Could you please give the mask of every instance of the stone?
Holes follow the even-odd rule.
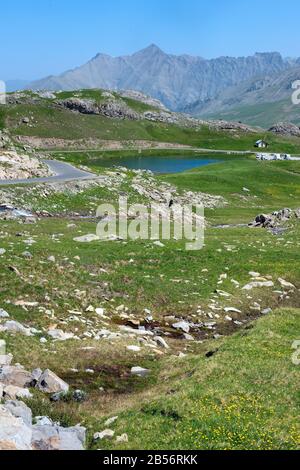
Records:
[[[269,288],[274,287],[274,283],[271,281],[254,281],[244,286],[242,290],[247,290],[247,291],[251,290],[255,288]]]
[[[4,255],[6,252],[6,250],[2,248],[0,248],[0,256]]]
[[[5,319],[5,318],[9,318],[10,316],[6,311],[1,308],[0,309],[0,318]]]
[[[282,288],[286,288],[292,290],[296,289],[296,288],[292,283],[288,282],[285,280],[281,278],[278,279],[278,280]]]
[[[55,257],[53,256],[49,256],[47,259],[47,261],[52,262],[50,263],[55,263],[56,261]]]
[[[128,440],[128,435],[125,433],[119,436],[117,436],[116,441],[118,443],[128,443],[129,439]]]
[[[68,392],[69,388],[69,385],[61,379],[53,372],[47,368],[40,377],[38,382],[37,384],[37,388],[43,392],[51,394],[54,393],[64,392]]]
[[[154,342],[155,340],[157,344],[161,347],[167,349],[169,349],[169,346],[165,340],[161,337],[160,336],[156,336],[155,338],[154,336]]]
[[[6,365],[10,365],[13,359],[13,355],[11,354],[7,354],[9,355],[0,355],[0,367]]]
[[[19,417],[14,416],[4,405],[0,405],[0,450],[31,450],[32,430],[30,426],[29,426]]]
[[[261,311],[262,315],[267,315],[271,313],[272,313],[272,309],[271,308],[267,308]]]
[[[110,426],[115,423],[118,419],[118,416],[114,416],[116,417],[109,418],[105,423],[105,426],[109,427]]]
[[[20,323],[15,321],[7,321],[3,326],[4,330],[9,332],[11,333],[20,334],[26,336],[33,336],[30,329],[24,326]]]
[[[190,327],[189,323],[185,321],[180,321],[182,322],[178,322],[172,325],[174,329],[181,330],[185,332],[185,333],[189,333],[190,331]]]
[[[72,333],[66,333],[59,329],[53,329],[55,330],[50,330],[48,331],[48,335],[52,337],[54,339],[60,341],[66,341],[74,338],[74,334]]]
[[[109,440],[113,438],[115,434],[114,430],[106,429],[105,430],[101,432],[95,433],[93,437],[94,441],[109,439]]]
[[[27,371],[20,367],[7,365],[0,368],[0,382],[5,385],[10,385],[22,388],[26,388],[30,386],[32,379],[31,373]]]
[[[41,425],[37,424],[32,427],[32,446],[34,450],[41,451],[79,451],[84,450],[84,446],[86,437],[86,429],[80,426],[65,428],[55,425]]]
[[[89,234],[79,237],[77,237],[73,239],[75,242],[84,243],[89,243],[94,241],[98,241],[100,240],[98,236],[94,234]]]
[[[41,426],[52,426],[54,424],[52,420],[48,417],[44,416],[39,416],[34,418],[34,424]]]
[[[42,376],[43,371],[41,369],[37,368],[32,371],[31,378],[32,385],[34,385],[35,386],[38,382],[39,381],[41,376]]]
[[[165,247],[165,246],[162,242],[158,241],[156,241],[152,244],[158,247],[162,247],[161,248]]]
[[[225,310],[224,311],[227,313],[235,313],[239,314],[243,313],[239,310],[233,307],[227,307],[223,309]]]
[[[138,346],[132,345],[130,345],[126,347],[127,350],[132,352],[136,352],[137,353],[141,351],[141,348]]]
[[[5,399],[15,400],[18,399],[29,399],[33,397],[33,396],[27,388],[23,388],[11,385],[9,385],[4,387],[3,394]]]
[[[12,400],[10,401],[6,401],[4,406],[13,416],[17,418],[21,418],[26,425],[31,426],[32,424],[32,412],[30,408],[24,403],[21,401]]]
[[[146,377],[150,374],[150,370],[148,369],[143,368],[139,367],[132,367],[131,370],[131,374],[137,376],[142,377],[142,378]]]

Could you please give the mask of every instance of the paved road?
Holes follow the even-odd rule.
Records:
[[[54,160],[43,160],[43,163],[47,164],[52,172],[54,173],[54,176],[37,178],[25,179],[0,180],[0,185],[7,185],[30,184],[60,182],[72,181],[82,179],[92,179],[97,177],[97,175],[76,168],[70,164]]]

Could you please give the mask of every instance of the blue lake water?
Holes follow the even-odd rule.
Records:
[[[147,157],[116,157],[105,159],[97,160],[96,164],[105,167],[122,166],[134,170],[149,170],[155,173],[161,174],[174,173],[178,173],[215,163],[222,161],[219,159],[181,156],[173,157],[145,156]]]

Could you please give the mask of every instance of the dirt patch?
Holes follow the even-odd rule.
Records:
[[[89,139],[70,140],[66,139],[50,138],[45,138],[30,136],[17,136],[17,142],[23,145],[28,145],[37,149],[56,150],[99,150],[111,150],[146,149],[188,149],[192,147],[186,145],[167,143],[169,142],[157,142],[141,140],[132,140],[120,141],[96,139],[89,138]]]

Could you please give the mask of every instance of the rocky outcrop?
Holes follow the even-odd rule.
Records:
[[[263,228],[275,228],[283,223],[288,221],[294,218],[300,218],[300,208],[295,210],[290,209],[286,208],[279,211],[276,211],[271,214],[261,214],[256,217],[254,221],[249,224],[250,227]]]
[[[34,450],[43,451],[84,450],[84,446],[86,437],[86,429],[80,426],[65,428],[54,422],[47,417],[38,417],[36,425],[32,423],[32,413],[29,407],[19,401],[7,401],[4,405],[0,405],[0,450]]]
[[[52,175],[48,167],[35,157],[30,156],[25,154],[19,154],[15,151],[0,151],[0,180],[11,179],[27,179],[35,177],[47,177]]]
[[[282,123],[282,122],[276,124],[269,129],[269,131],[275,134],[277,134],[285,136],[289,136],[300,137],[300,127],[292,123]]]
[[[140,118],[139,114],[135,112],[131,109],[124,103],[117,100],[113,100],[99,104],[95,102],[97,101],[75,98],[71,98],[59,102],[60,105],[68,109],[84,114],[101,115],[106,117],[120,119],[137,120]]]

